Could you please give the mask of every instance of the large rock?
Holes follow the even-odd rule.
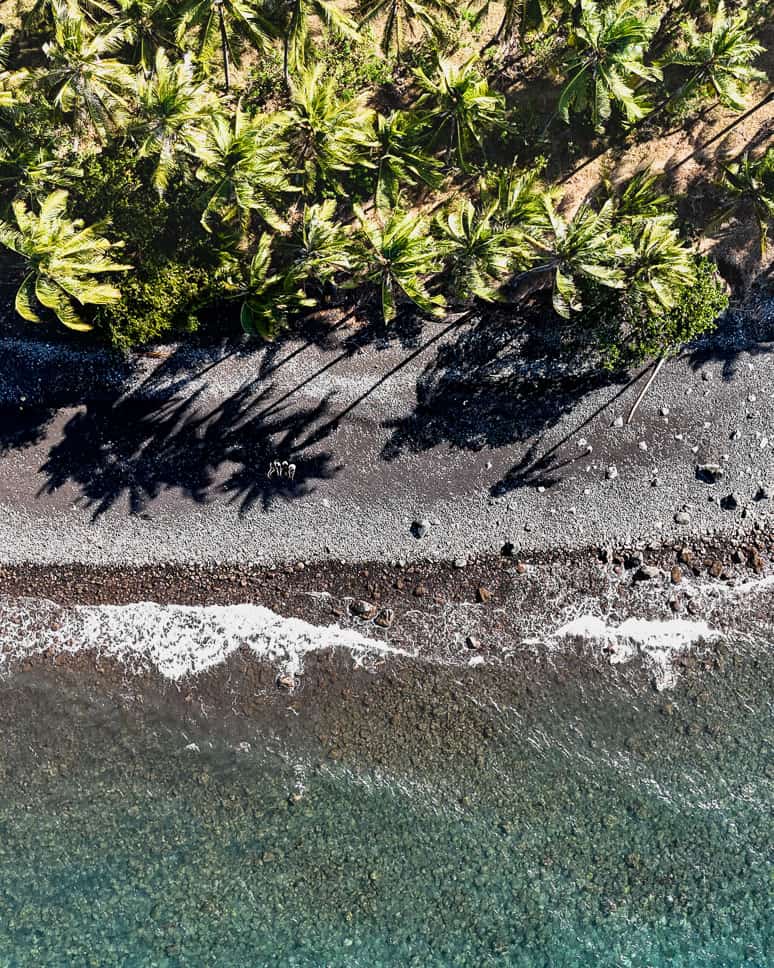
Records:
[[[718,464],[714,463],[698,464],[696,470],[696,477],[706,483],[715,483],[722,479],[724,475],[724,469]]]

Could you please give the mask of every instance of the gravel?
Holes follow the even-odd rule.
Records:
[[[609,385],[577,396],[565,407],[546,397],[519,408],[509,396],[493,407],[492,398],[473,395],[463,373],[442,366],[443,355],[465,332],[427,322],[409,350],[397,337],[343,353],[340,337],[254,349],[242,344],[204,350],[169,347],[130,360],[15,340],[0,341],[5,363],[0,379],[3,426],[0,455],[0,561],[139,565],[169,562],[270,564],[289,561],[454,560],[496,553],[509,541],[514,555],[530,550],[644,542],[685,534],[687,525],[674,514],[674,507],[691,506],[689,534],[737,539],[771,523],[770,503],[760,498],[747,518],[723,512],[695,471],[716,461],[719,449],[729,449],[722,471],[724,492],[738,494],[740,506],[755,499],[759,482],[771,476],[770,452],[755,441],[774,437],[774,359],[736,321],[726,333],[665,364],[632,423],[610,434],[617,412],[628,411],[643,383]],[[296,480],[266,478],[266,447],[274,458],[297,464]],[[747,400],[750,431],[737,440],[729,439],[741,400]],[[659,487],[650,487],[657,462]],[[647,436],[648,452],[635,446]],[[425,408],[416,413],[418,393]]]

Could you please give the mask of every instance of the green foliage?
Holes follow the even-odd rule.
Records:
[[[354,254],[355,271],[360,280],[377,286],[380,292],[381,307],[384,320],[388,322],[396,317],[398,298],[402,295],[422,311],[431,315],[443,315],[445,301],[441,295],[431,294],[428,285],[428,279],[438,271],[440,251],[429,233],[429,227],[424,219],[418,214],[393,211],[383,226],[371,221],[359,207],[353,208],[361,226]]]
[[[477,57],[469,59],[459,67],[449,60],[439,58],[435,74],[430,76],[421,68],[414,72],[417,83],[423,93],[416,105],[417,110],[431,132],[430,145],[445,144],[447,163],[453,151],[461,169],[467,172],[474,149],[485,155],[485,139],[490,133],[507,129],[508,123],[503,96],[491,90],[487,81],[477,70]]]
[[[721,313],[727,308],[729,300],[725,286],[720,282],[714,264],[704,257],[693,257],[692,281],[675,291],[673,305],[668,310],[656,313],[650,312],[644,294],[634,288],[612,292],[589,280],[582,282],[584,310],[577,316],[577,324],[588,332],[598,348],[605,366],[610,369],[630,366],[645,359],[659,357],[666,353],[677,351],[683,345],[713,330]]]
[[[404,54],[409,43],[416,39],[419,34],[424,33],[439,42],[444,38],[444,20],[454,18],[454,8],[450,0],[360,0],[359,7],[363,25],[368,26],[378,22],[382,27],[381,48],[386,55],[394,53],[399,61]]]
[[[630,126],[647,115],[653,129],[663,107],[697,110],[709,98],[738,109],[747,87],[762,76],[752,65],[760,50],[750,20],[715,3],[712,14],[694,0],[508,0],[491,7],[486,0],[474,0],[463,10],[444,0],[83,0],[36,0],[22,30],[0,32],[0,211],[7,241],[31,267],[17,305],[29,319],[49,307],[71,326],[95,321],[101,333],[122,346],[192,331],[211,318],[231,327],[240,314],[245,330],[268,339],[315,302],[339,302],[345,289],[378,289],[384,318],[390,321],[404,302],[420,314],[441,315],[446,298],[464,304],[549,291],[557,314],[585,316],[600,286],[602,316],[614,305],[630,325],[629,343],[642,349],[691,329],[680,313],[694,284],[710,290],[675,219],[674,203],[647,169],[620,185],[614,171],[582,203],[559,192],[569,162],[610,146],[591,139],[589,119],[598,132],[615,116]],[[717,221],[754,216],[764,247],[774,204],[774,150],[756,161],[744,154],[717,173],[725,202]],[[37,211],[51,211],[49,251],[83,230],[87,244],[52,290],[53,264],[28,247]],[[558,114],[572,125],[560,150],[553,149],[545,131]],[[558,84],[563,85],[555,114],[544,105]],[[113,240],[124,245],[120,265],[108,257]],[[69,191],[67,216],[54,202]],[[488,16],[496,11],[500,22],[492,36]],[[472,54],[473,48],[492,51],[484,60]],[[684,37],[674,27],[689,20]]]
[[[24,260],[26,273],[15,298],[15,307],[20,316],[32,322],[41,322],[39,306],[54,313],[62,323],[70,329],[84,331],[91,328],[90,323],[83,318],[82,307],[88,304],[101,305],[117,302],[122,294],[113,284],[98,280],[101,275],[125,272],[131,266],[113,261],[111,251],[119,246],[100,235],[105,223],[84,227],[83,221],[69,219],[66,215],[68,193],[62,190],[53,191],[43,202],[37,215],[20,199],[12,203],[16,227],[0,221],[0,242]]]
[[[745,152],[741,158],[723,166],[720,186],[728,201],[715,218],[716,224],[721,224],[748,208],[752,211],[758,229],[761,256],[766,252],[769,225],[774,219],[774,147],[769,149],[756,161],[750,158],[749,152]]]
[[[212,303],[219,292],[210,269],[173,260],[151,260],[144,263],[138,272],[128,275],[122,283],[122,300],[112,305],[99,308],[94,321],[96,327],[115,346],[126,349],[194,332],[199,328],[201,311],[204,306]]]
[[[643,60],[646,49],[658,25],[659,17],[647,17],[642,11],[639,0],[621,0],[609,6],[600,5],[594,0],[580,0],[580,17],[573,33],[573,48],[566,65],[567,80],[561,92],[557,109],[560,116],[569,124],[570,112],[589,112],[594,129],[601,132],[611,116],[613,104],[617,106],[629,124],[640,119],[647,113],[648,105],[635,91],[637,83],[643,81],[659,81],[662,76],[659,67],[646,65]]]
[[[709,32],[703,32],[690,20],[685,28],[686,48],[671,53],[668,62],[690,69],[689,75],[679,92],[681,97],[697,92],[703,96],[717,98],[722,104],[735,110],[743,110],[745,106],[745,90],[756,81],[765,80],[767,75],[751,66],[764,48],[756,42],[753,30],[748,26],[746,10],[742,10],[734,16],[729,16],[722,0],[717,7]]]

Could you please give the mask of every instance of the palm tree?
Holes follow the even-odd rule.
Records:
[[[602,132],[604,122],[610,119],[613,103],[617,105],[629,123],[644,117],[648,109],[647,103],[635,93],[631,78],[647,81],[659,81],[662,77],[661,69],[653,65],[645,65],[643,58],[650,41],[658,26],[658,17],[641,18],[638,13],[639,0],[622,0],[610,6],[601,6],[594,0],[580,0],[578,21],[573,31],[573,52],[566,66],[568,79],[560,94],[557,112],[568,124],[571,111],[583,112],[589,107],[594,130]]]
[[[369,220],[360,206],[354,204],[353,209],[360,225],[357,241],[359,246],[355,253],[355,268],[360,280],[379,287],[383,317],[386,322],[393,320],[397,314],[396,300],[402,294],[423,312],[436,316],[443,315],[445,302],[442,296],[431,294],[428,288],[428,279],[439,271],[440,257],[438,247],[429,234],[426,220],[417,213],[404,213],[393,211],[383,226]]]
[[[738,111],[745,108],[744,89],[752,83],[766,79],[766,75],[750,65],[765,49],[756,42],[753,31],[747,26],[747,15],[745,10],[740,10],[734,17],[727,15],[724,1],[720,0],[709,32],[701,33],[694,23],[689,23],[686,29],[688,45],[685,50],[673,52],[668,62],[690,68],[689,77],[672,97],[679,96],[683,97],[694,92],[715,97],[724,105]]]
[[[99,282],[96,275],[126,271],[132,267],[115,262],[110,258],[110,250],[119,247],[120,243],[112,243],[99,234],[102,224],[84,228],[82,220],[71,220],[66,217],[67,191],[58,190],[51,193],[42,204],[38,216],[29,210],[24,201],[16,199],[12,205],[17,227],[0,221],[0,242],[25,260],[26,274],[16,295],[15,308],[24,319],[35,322],[42,321],[35,308],[37,303],[54,312],[64,326],[84,332],[92,327],[80,317],[80,307],[87,304],[108,304],[120,300],[120,291],[112,285]]]
[[[298,71],[305,66],[310,33],[310,21],[314,16],[336,37],[355,39],[358,35],[357,26],[350,17],[329,0],[284,0],[285,13],[287,20],[283,33],[283,65],[285,81],[289,88],[291,70]]]
[[[486,173],[479,181],[479,189],[482,205],[486,207],[492,207],[492,221],[494,225],[511,232],[545,225],[545,214],[544,199],[547,194],[553,197],[556,193],[556,189],[547,189],[541,179],[541,168],[537,166],[525,172],[514,165],[507,168]]]
[[[127,40],[124,28],[116,27],[104,31],[92,32],[85,19],[76,8],[59,3],[55,8],[56,13],[53,38],[42,46],[48,61],[47,67],[38,72],[38,79],[58,111],[73,118],[77,127],[86,128],[90,126],[99,138],[106,127],[119,128],[125,119],[128,109],[128,99],[133,89],[134,80],[130,68],[117,59],[107,56],[120,50]]]
[[[486,135],[492,132],[509,130],[503,96],[492,91],[487,82],[475,69],[476,57],[472,57],[458,67],[452,61],[439,58],[436,75],[431,78],[420,67],[414,75],[423,93],[415,105],[417,111],[433,132],[430,143],[446,142],[446,163],[455,150],[460,168],[467,172],[470,155],[475,147],[484,153]]]
[[[206,130],[206,137],[198,152],[201,163],[196,176],[207,185],[208,200],[201,222],[210,233],[219,221],[223,226],[237,226],[242,233],[246,230],[251,212],[255,211],[272,228],[285,232],[288,225],[279,213],[285,196],[295,190],[291,183],[287,160],[288,147],[283,138],[286,120],[282,115],[259,114],[251,118],[238,107],[230,119],[219,113],[212,118]]]
[[[242,327],[247,334],[260,336],[270,342],[286,324],[288,316],[306,307],[313,307],[317,302],[305,294],[301,284],[304,277],[293,266],[285,272],[273,271],[273,237],[267,233],[262,233],[258,240],[257,250],[251,261],[246,281],[236,287],[236,296],[243,299],[240,316]]]
[[[291,82],[291,104],[288,131],[297,161],[303,171],[303,191],[308,195],[314,192],[319,182],[329,185],[344,193],[340,176],[358,167],[375,168],[369,156],[374,147],[373,112],[365,107],[360,99],[344,100],[336,95],[336,82],[334,78],[323,79],[324,65],[318,65],[312,69],[302,72],[299,77]]]
[[[238,52],[235,42],[239,39],[246,39],[260,51],[264,51],[277,32],[271,16],[264,14],[259,5],[260,0],[188,0],[182,11],[178,25],[176,38],[178,45],[184,48],[188,46],[186,40],[191,31],[198,34],[199,41],[197,54],[203,65],[207,66],[218,49],[222,57],[225,91],[230,90],[230,63],[238,63]]]
[[[496,32],[484,46],[483,51],[495,46],[503,47],[508,46],[516,47],[518,41],[522,40],[527,31],[540,29],[545,25],[550,12],[556,13],[556,4],[548,0],[504,0],[500,22]],[[488,15],[492,6],[491,0],[484,0],[480,4],[474,20],[475,25],[482,22]]]
[[[761,256],[766,252],[769,224],[774,218],[774,147],[769,149],[755,162],[750,157],[749,152],[745,152],[740,159],[723,166],[720,186],[727,197],[727,203],[713,220],[715,224],[722,224],[740,211],[751,210],[755,219],[758,230]]]
[[[540,260],[538,265],[527,270],[510,284],[511,288],[526,279],[535,276],[552,284],[552,304],[558,315],[568,319],[571,311],[583,309],[577,282],[585,278],[609,287],[619,289],[625,286],[625,275],[618,263],[631,252],[612,231],[614,209],[612,201],[608,200],[598,212],[584,203],[569,221],[557,213],[552,196],[547,194],[542,198],[545,220],[544,230],[530,231],[528,238]]]
[[[166,190],[170,176],[184,160],[202,154],[205,149],[207,121],[217,109],[217,101],[205,83],[195,80],[193,63],[189,55],[172,65],[163,47],[156,50],[152,75],[138,81],[139,117],[132,130],[140,143],[139,156],[157,158],[153,179],[160,196]]]
[[[0,187],[7,186],[14,197],[24,197],[40,204],[53,189],[71,186],[83,177],[83,169],[56,155],[51,148],[6,143],[4,139],[0,139]]]
[[[135,62],[144,72],[152,71],[156,50],[161,47],[168,49],[175,45],[174,14],[169,0],[119,0],[118,26],[123,27],[128,41],[133,45]]]
[[[682,242],[676,229],[672,228],[664,218],[655,217],[634,222],[631,249],[619,248],[619,256],[627,259],[626,273],[627,285],[642,296],[650,313],[656,316],[674,307],[680,295],[697,281],[693,253]]]
[[[662,218],[670,225],[673,221],[674,200],[668,195],[662,192],[660,187],[661,175],[652,173],[648,165],[638,171],[622,186],[614,186],[608,177],[602,180],[608,197],[612,199],[615,207],[615,216],[617,220],[633,221],[643,219]]]
[[[442,23],[444,18],[453,19],[457,11],[451,0],[360,0],[361,27],[377,22],[382,27],[381,48],[386,56],[394,51],[399,61],[402,57],[406,46],[406,36],[415,37],[418,28],[429,36],[440,40],[442,33]]]
[[[388,116],[377,114],[376,139],[378,144],[375,201],[377,208],[386,210],[397,206],[402,186],[406,185],[415,187],[421,183],[432,189],[438,189],[443,181],[443,168],[440,162],[422,150],[420,143],[426,133],[425,126],[418,123],[413,113],[395,110]]]
[[[451,269],[451,287],[456,296],[464,301],[474,296],[488,302],[499,299],[499,287],[514,270],[526,268],[529,264],[530,251],[518,233],[497,227],[496,221],[497,203],[491,203],[488,207],[478,208],[468,199],[449,213],[437,219],[443,249]]]
[[[336,202],[333,198],[306,206],[297,232],[289,244],[291,264],[300,279],[314,281],[322,286],[334,281],[336,276],[351,269],[351,244],[349,236],[343,224],[335,219]]]

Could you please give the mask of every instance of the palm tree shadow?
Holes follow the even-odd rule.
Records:
[[[547,312],[538,305],[520,318],[504,322],[493,315],[460,329],[457,339],[443,344],[418,381],[416,407],[407,417],[385,424],[393,430],[382,451],[382,458],[390,462],[405,453],[420,453],[441,445],[469,451],[493,450],[528,443],[528,448],[511,471],[491,489],[497,494],[517,487],[538,484],[548,487],[558,482],[562,464],[554,465],[539,456],[541,436],[574,408],[586,394],[621,380],[593,365],[591,355],[584,359],[582,341],[571,327],[559,326],[554,318],[546,325]]]
[[[335,472],[329,452],[307,453],[296,443],[312,424],[325,418],[329,404],[327,398],[308,408],[278,411],[268,405],[273,391],[269,384],[257,391],[253,382],[237,391],[211,411],[206,408],[206,392],[203,386],[187,397],[160,401],[130,396],[89,404],[66,424],[61,440],[52,447],[40,471],[47,477],[38,494],[53,493],[67,484],[78,489],[76,503],[91,509],[93,521],[124,499],[131,515],[145,515],[164,491],[174,491],[187,500],[202,505],[224,500],[239,503],[240,511],[247,512],[259,501],[266,512],[277,499],[291,500],[312,493],[316,481],[332,477]],[[274,459],[297,464],[295,479],[267,475],[268,467]]]

